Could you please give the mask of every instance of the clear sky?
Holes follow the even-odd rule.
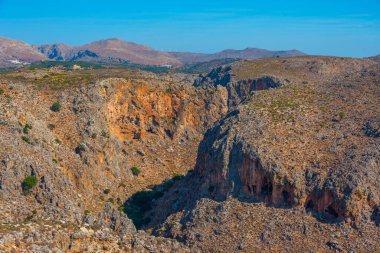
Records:
[[[124,40],[145,44],[157,49],[171,51],[213,52],[228,48],[239,49],[250,47],[284,50],[289,49],[296,49],[312,54],[363,57],[380,54],[380,0],[249,0],[167,0],[148,1],[144,0],[98,0],[0,0],[0,36],[18,39],[34,44],[60,42],[72,45],[80,45],[96,40],[116,37]]]

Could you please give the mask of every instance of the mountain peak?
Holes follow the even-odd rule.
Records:
[[[116,37],[99,40],[80,46],[69,46],[62,43],[47,44],[32,46],[20,41],[0,37],[0,48],[7,48],[7,55],[15,56],[20,55],[19,59],[23,59],[27,50],[29,57],[25,58],[31,62],[50,59],[50,60],[69,61],[76,60],[103,63],[110,63],[119,64],[123,62],[128,62],[146,65],[171,65],[178,66],[190,63],[206,62],[210,61],[231,58],[238,59],[261,58],[280,57],[299,56],[305,54],[297,50],[283,51],[273,51],[250,47],[240,50],[228,49],[212,54],[205,54],[185,52],[166,52],[156,50],[148,46],[132,42],[128,42]],[[14,52],[11,52],[13,46],[9,45],[17,45]],[[18,50],[24,48],[22,53]],[[3,55],[3,59],[7,58]]]

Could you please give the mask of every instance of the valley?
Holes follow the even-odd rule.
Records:
[[[379,252],[380,229],[380,152],[380,64],[371,59],[310,56],[223,60],[194,66],[196,73],[174,69],[151,72],[143,68],[83,66],[77,69],[70,66],[28,66],[0,72],[0,252],[122,252],[306,252]],[[54,48],[45,46],[43,50],[51,55]],[[61,45],[60,50],[69,50]]]

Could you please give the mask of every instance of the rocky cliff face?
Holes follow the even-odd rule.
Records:
[[[11,71],[2,76],[0,102],[1,106],[0,127],[2,134],[0,141],[0,194],[1,198],[0,215],[3,224],[7,224],[10,231],[17,231],[17,223],[42,220],[54,227],[56,223],[69,225],[65,232],[69,237],[60,249],[70,249],[74,252],[82,252],[90,241],[102,241],[95,229],[109,228],[110,236],[124,229],[129,228],[123,233],[132,236],[137,232],[130,228],[129,219],[120,220],[118,208],[128,196],[153,184],[157,184],[177,173],[184,173],[194,166],[197,145],[205,130],[227,111],[227,104],[221,89],[203,90],[193,88],[185,76],[162,77],[146,73],[136,73],[128,78],[108,78],[90,84],[54,89],[54,82],[60,82],[55,78],[72,78],[70,72],[38,70],[25,70],[24,77],[20,82]],[[90,234],[76,238],[77,229],[71,225],[88,223],[95,228]],[[160,239],[141,234],[136,242],[132,242],[130,250],[139,244],[139,240],[149,240],[152,248],[160,247]],[[29,177],[35,177],[37,181],[36,185],[26,192],[23,181]],[[7,245],[1,250],[6,250],[15,245],[20,238],[15,234]],[[98,218],[86,218],[101,211],[106,203],[110,203],[105,215],[101,214]],[[40,79],[48,79],[51,83],[42,89],[37,86]],[[117,247],[119,235],[112,239],[112,250],[121,248]],[[55,246],[59,244],[60,237],[49,237]],[[138,167],[140,174],[133,174],[131,167]],[[61,109],[53,109],[52,105],[58,101]],[[29,243],[20,243],[22,248],[37,242],[33,241]],[[39,236],[46,237],[38,226]],[[179,251],[181,246],[174,246],[173,251]],[[163,243],[163,251],[167,252]]]
[[[150,225],[156,228],[156,234],[178,239],[193,249],[208,251],[217,249],[224,251],[252,251],[264,248],[281,251],[304,250],[302,245],[308,244],[308,249],[344,251],[350,248],[377,250],[379,191],[379,140],[376,134],[378,128],[375,118],[379,118],[379,110],[373,106],[380,102],[378,66],[370,61],[323,59],[297,58],[290,60],[272,60],[270,69],[267,61],[242,62],[213,72],[208,81],[200,85],[210,87],[213,79],[228,91],[229,113],[206,132],[199,146],[195,170],[160,200],[153,212],[146,214],[153,219]],[[365,234],[368,241],[364,244],[352,243],[353,238],[358,238],[358,231]],[[345,234],[349,239],[337,238],[333,241],[330,236],[335,232]],[[228,238],[228,243],[219,246],[214,243],[217,238]],[[231,80],[223,85],[219,81],[226,75],[231,75]],[[317,226],[320,232],[301,232]],[[319,242],[311,243],[309,239],[317,235]],[[258,69],[265,69],[265,76],[260,76]],[[263,217],[268,217],[263,226],[260,221]],[[259,230],[263,234],[255,234]]]
[[[227,105],[221,90],[215,89],[211,91],[193,89],[190,85],[171,84],[171,80],[166,81],[157,79],[109,79],[85,86],[68,90],[37,90],[32,85],[4,82],[1,87],[6,93],[1,96],[2,110],[1,118],[3,134],[1,156],[3,169],[1,173],[1,193],[4,198],[29,200],[33,206],[35,198],[43,205],[52,206],[66,215],[69,209],[75,213],[80,210],[95,208],[100,205],[96,201],[105,189],[111,189],[111,195],[105,197],[114,199],[133,193],[133,189],[137,189],[172,176],[173,173],[183,173],[192,167],[195,162],[196,147],[205,130],[222,115],[226,112]],[[21,182],[28,175],[37,176],[40,185],[31,196],[22,197]],[[49,108],[56,100],[63,106],[59,112],[54,112]],[[133,165],[141,170],[140,178],[134,177],[130,169]],[[118,187],[121,183],[131,188]],[[30,125],[33,129],[25,129],[25,125]]]
[[[374,71],[370,74],[366,71],[348,76],[335,76],[334,80],[317,81],[311,84],[293,82],[291,78],[285,86],[281,86],[280,82],[268,77],[259,78],[252,81],[241,80],[227,85],[229,93],[229,105],[239,105],[236,110],[231,111],[228,116],[206,132],[204,140],[200,144],[195,172],[204,179],[203,184],[204,192],[217,199],[226,199],[229,195],[248,200],[261,201],[279,206],[302,206],[307,209],[313,210],[329,218],[340,218],[350,220],[369,219],[375,208],[379,203],[378,181],[379,163],[379,143],[376,134],[368,134],[368,128],[372,118],[378,118],[379,110],[371,110],[371,104],[379,99],[377,86],[378,78]],[[271,89],[257,92],[251,96],[247,96],[250,92],[264,89]],[[365,79],[365,87],[356,86]],[[353,101],[360,101],[360,106],[356,105]]]

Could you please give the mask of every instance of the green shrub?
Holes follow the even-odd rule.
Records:
[[[343,119],[346,115],[346,113],[341,111],[338,113],[339,121]]]
[[[26,136],[22,136],[22,140],[27,143],[30,144],[30,139]]]
[[[31,131],[32,127],[30,124],[26,123],[23,129],[23,133],[26,134],[30,133],[29,132],[30,129]]]
[[[24,193],[28,193],[37,185],[38,181],[38,180],[36,176],[27,176],[22,183],[22,188]]]
[[[102,192],[105,194],[109,194],[110,193],[110,189],[106,189]]]
[[[117,202],[120,206],[122,204],[122,200],[120,196],[118,196],[117,198]]]
[[[0,89],[0,95],[4,94],[4,90],[2,89]]]
[[[116,209],[120,212],[124,212],[124,205],[121,205]]]
[[[131,168],[132,173],[133,175],[138,176],[141,172],[138,168],[134,166],[134,167]]]
[[[55,141],[57,144],[61,144],[62,143],[61,140],[60,140],[57,138],[56,137]]]
[[[29,215],[25,218],[23,222],[25,223],[29,222],[33,220],[34,216],[35,215],[31,214]]]
[[[52,159],[53,164],[54,163],[58,163],[59,162],[55,159]]]
[[[55,129],[56,126],[53,124],[48,124],[48,128],[51,130]]]
[[[98,134],[94,133],[91,135],[92,139],[96,139],[97,135]]]
[[[111,137],[110,136],[108,132],[104,130],[101,131],[101,136],[107,138]]]
[[[90,211],[86,209],[84,212],[84,216],[85,214],[86,216],[90,214]]]
[[[172,180],[173,179],[175,181],[177,181],[183,178],[184,176],[183,175],[178,173],[174,173],[173,176]]]
[[[55,112],[59,112],[61,109],[61,105],[58,101],[52,104],[54,105],[51,106],[51,110]]]
[[[108,201],[109,202],[112,204],[114,204],[114,199],[113,198],[109,198]]]

